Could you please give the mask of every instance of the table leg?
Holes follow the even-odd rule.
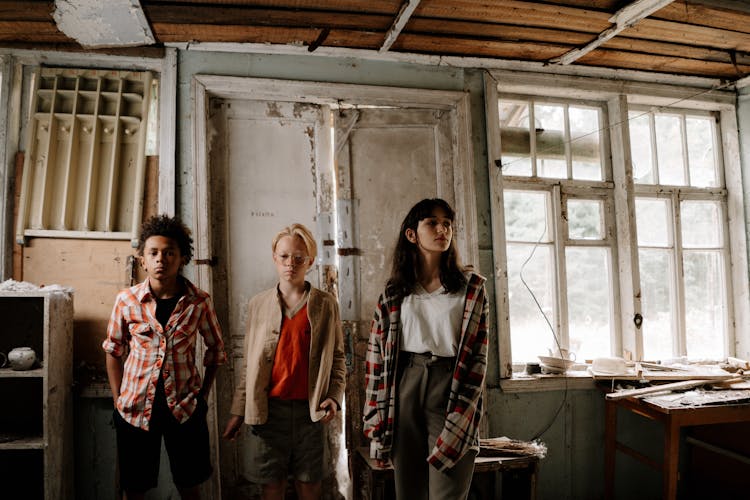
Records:
[[[663,482],[663,500],[672,500],[676,498],[677,493],[679,458],[680,432],[680,427],[674,423],[671,417],[665,421],[664,438]]]
[[[616,448],[615,449],[616,436],[617,414],[617,406],[614,401],[606,400],[605,403],[605,499],[614,499],[615,458]]]

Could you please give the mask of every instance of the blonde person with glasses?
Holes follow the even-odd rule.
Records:
[[[324,462],[324,425],[330,422],[340,410],[345,386],[345,357],[338,305],[334,296],[311,286],[305,277],[315,261],[317,250],[313,235],[304,225],[294,224],[281,230],[272,240],[272,256],[279,280],[276,286],[253,297],[248,305],[243,362],[239,368],[240,380],[235,392],[229,420],[222,436],[234,441],[244,424],[248,425],[245,435],[246,452],[248,456],[246,475],[251,481],[262,485],[262,499],[284,499],[287,479],[291,474],[298,499],[321,499],[321,482],[327,472]]]

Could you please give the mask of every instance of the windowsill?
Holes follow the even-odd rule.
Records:
[[[512,378],[501,380],[499,385],[502,390],[509,393],[536,392],[556,391],[565,390],[592,390],[596,388],[596,383],[592,376],[586,371],[582,370],[570,370],[564,374],[540,374],[528,375],[522,372],[513,373]]]

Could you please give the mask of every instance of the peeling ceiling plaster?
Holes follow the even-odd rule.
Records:
[[[53,16],[59,29],[69,37],[75,39],[81,46],[90,48],[101,47],[114,47],[150,45],[156,42],[138,0],[55,0],[55,10]]]

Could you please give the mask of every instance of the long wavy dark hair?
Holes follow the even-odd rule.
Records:
[[[419,261],[419,253],[418,246],[407,239],[405,235],[407,229],[417,230],[420,221],[426,218],[434,216],[434,212],[439,209],[445,212],[446,216],[453,222],[455,218],[455,212],[445,200],[437,198],[423,200],[414,205],[408,213],[402,223],[393,255],[391,275],[386,284],[386,295],[402,299],[412,293],[418,281]],[[454,293],[460,290],[467,282],[455,243],[455,233],[449,247],[441,256],[440,265],[440,281],[447,293]]]

